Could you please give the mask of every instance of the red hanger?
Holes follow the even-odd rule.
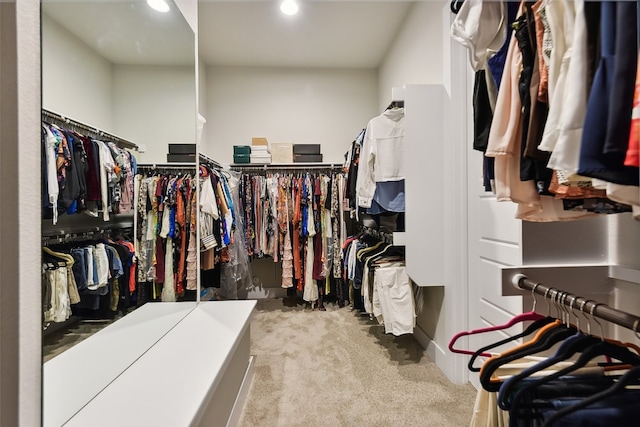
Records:
[[[531,294],[533,298],[533,305],[531,311],[514,316],[513,318],[503,325],[499,325],[460,332],[452,337],[448,346],[449,350],[454,353],[487,357],[491,357],[494,355],[490,353],[484,353],[476,354],[477,351],[458,349],[454,348],[456,341],[460,338],[464,336],[472,335],[506,329],[520,322],[541,320],[546,317],[535,312],[537,301],[535,297],[535,290],[539,284],[535,284],[531,290]],[[521,279],[517,276],[513,280],[519,280]]]
[[[461,354],[474,355],[476,351],[459,349],[454,348],[456,341],[463,336],[473,335],[488,332],[506,329],[520,322],[540,320],[539,319],[546,317],[539,314],[534,311],[518,314],[506,323],[502,325],[498,325],[484,328],[480,328],[469,331],[460,332],[451,339],[448,347],[451,352]],[[492,353],[481,353],[480,356],[487,357],[491,357]]]

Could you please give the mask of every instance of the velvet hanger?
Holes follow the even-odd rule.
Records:
[[[502,382],[493,380],[493,375],[498,368],[506,364],[521,358],[547,350],[554,346],[557,343],[572,335],[576,332],[575,328],[568,327],[558,320],[546,325],[537,332],[533,339],[521,345],[498,356],[495,356],[485,362],[481,368],[479,378],[482,385],[485,390],[495,392],[499,391]]]
[[[485,352],[521,338],[523,338],[535,332],[546,325],[556,320],[551,317],[545,317],[535,321],[528,326],[523,332],[506,338],[500,341],[490,344],[479,349],[473,354],[468,363],[468,369],[472,372],[480,372],[481,368],[473,366],[476,359],[484,354],[490,354]]]
[[[566,312],[560,310],[563,306],[560,302],[569,294],[551,288],[546,292],[553,292],[552,302],[556,303],[556,307],[558,310],[558,317],[563,319],[542,327],[532,340],[498,356],[487,360],[483,365],[480,372],[480,380],[483,386],[487,390],[496,392],[500,390],[501,381],[496,381],[493,377],[494,372],[503,365],[518,359],[548,350],[558,343],[573,335],[577,332],[576,328],[569,324],[569,319],[565,317]]]
[[[564,408],[556,412],[544,422],[543,427],[551,427],[562,418],[574,412],[598,402],[613,395],[624,391],[627,385],[636,385],[640,379],[640,366],[635,366],[618,379],[615,384],[599,393],[593,395],[587,398],[583,399],[578,403]]]
[[[588,362],[599,356],[608,356],[618,361],[636,366],[640,364],[640,356],[629,351],[627,347],[620,346],[600,339],[599,342],[587,348],[580,356],[575,363],[569,366],[544,377],[538,378],[528,383],[520,389],[513,397],[511,405],[511,410],[516,411],[522,398],[531,390],[555,379],[559,378],[587,365]]]
[[[453,347],[458,339],[464,336],[474,335],[489,332],[507,329],[518,323],[526,321],[536,321],[544,318],[545,317],[535,312],[536,301],[534,296],[534,303],[531,311],[517,315],[504,324],[484,328],[480,328],[469,331],[460,332],[453,336],[448,345],[449,350],[454,353],[470,355],[476,355],[476,351],[460,349]],[[482,352],[478,356],[488,357],[494,356],[490,353],[486,353]],[[536,285],[532,291],[532,295],[534,295]]]
[[[506,380],[499,390],[498,403],[499,407],[506,410],[510,409],[509,398],[516,384],[523,379],[552,366],[560,362],[568,360],[577,353],[583,352],[592,346],[602,341],[605,341],[618,346],[635,349],[636,353],[640,354],[640,348],[634,344],[621,342],[616,340],[610,340],[580,332],[578,326],[578,332],[564,340],[553,355],[516,375]],[[586,305],[587,300],[583,300],[582,306]],[[596,305],[592,306],[592,312],[595,308]],[[579,320],[577,314],[575,319]],[[572,304],[576,301],[573,299]]]

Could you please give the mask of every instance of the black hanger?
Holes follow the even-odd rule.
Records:
[[[563,361],[567,360],[577,353],[584,351],[590,347],[600,342],[600,338],[583,334],[578,332],[564,340],[554,355],[549,357],[513,376],[504,382],[500,389],[498,397],[498,405],[501,409],[510,410],[510,397],[517,384],[523,379]]]
[[[537,320],[532,323],[522,332],[513,336],[508,337],[500,341],[488,345],[477,350],[471,357],[468,363],[468,369],[472,372],[480,372],[481,368],[479,367],[474,367],[475,360],[483,353],[508,343],[527,336],[530,335],[544,326],[554,321],[555,319],[551,317],[545,317],[545,318]]]
[[[596,357],[601,356],[607,356],[624,363],[634,365],[640,365],[640,356],[630,351],[625,347],[602,340],[599,341],[585,350],[574,364],[544,377],[531,381],[521,388],[518,391],[514,396],[511,405],[511,410],[516,411],[522,398],[532,389],[540,386],[560,377],[564,376],[578,369],[583,367],[590,361]]]
[[[464,2],[464,0],[452,0],[450,4],[450,9],[452,13],[457,14],[460,10]]]
[[[502,384],[501,382],[497,382],[491,381],[492,376],[498,368],[506,364],[521,358],[547,350],[554,346],[557,343],[576,333],[576,329],[572,327],[568,327],[560,322],[556,326],[544,331],[540,336],[529,344],[500,356],[487,360],[482,367],[479,378],[482,385],[485,390],[493,392],[498,392]]]

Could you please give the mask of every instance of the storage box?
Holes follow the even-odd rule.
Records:
[[[271,143],[271,149],[272,159],[273,163],[293,163],[293,144],[289,143]]]
[[[251,146],[242,146],[234,145],[234,155],[239,155],[239,154],[243,155],[247,155],[251,154]]]
[[[299,154],[321,154],[321,149],[320,144],[294,144],[293,147],[293,151],[294,155]]]
[[[250,146],[251,150],[251,154],[268,155],[269,155],[271,151],[270,150],[268,146],[260,145],[254,145]]]
[[[195,155],[197,153],[196,144],[178,143],[169,143],[168,146],[168,154],[191,154]]]
[[[264,155],[260,155],[252,154],[250,156],[250,163],[255,164],[270,164],[272,160],[272,156],[268,154]]]
[[[195,165],[196,159],[196,155],[194,154],[173,154],[169,153],[168,155],[167,153],[167,162],[170,163],[194,163]]]
[[[323,155],[321,154],[294,154],[294,163],[321,163],[323,160]]]
[[[252,140],[252,145],[263,145],[268,146],[268,142],[266,138],[260,137],[253,137]]]
[[[235,163],[237,164],[250,163],[250,154],[234,154],[233,158]]]

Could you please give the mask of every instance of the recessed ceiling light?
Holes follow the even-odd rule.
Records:
[[[155,10],[164,13],[169,11],[170,9],[169,5],[167,4],[165,0],[147,0],[148,5]]]
[[[285,0],[281,3],[280,8],[281,12],[287,15],[294,15],[298,13],[299,9],[299,7],[297,3],[293,0]]]

